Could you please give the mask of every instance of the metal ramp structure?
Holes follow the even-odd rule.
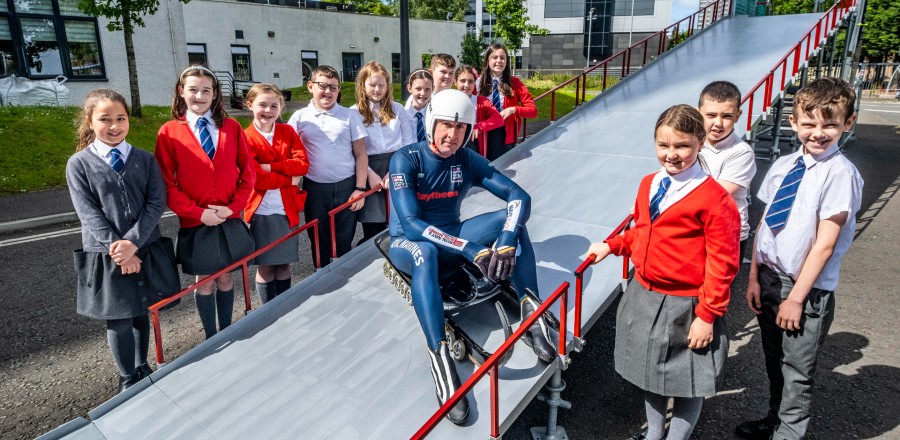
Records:
[[[147,379],[80,418],[58,428],[41,438],[93,439],[399,439],[412,437],[438,409],[422,332],[413,311],[382,275],[382,258],[371,241],[359,247],[154,373]],[[779,84],[759,88],[760,78],[772,76],[773,68],[823,16],[819,14],[765,17],[729,17],[708,28],[534,136],[494,163],[532,195],[532,214],[528,226],[538,262],[538,276],[542,297],[572,278],[572,271],[581,263],[589,244],[609,236],[630,210],[641,177],[658,169],[653,138],[654,123],[661,111],[677,103],[695,104],[702,86],[713,80],[732,80],[742,91],[754,90],[744,108],[744,116],[757,119]],[[499,430],[503,433],[563,363],[542,364],[524,344],[519,344],[511,360],[499,370]],[[621,260],[611,258],[585,272],[583,331],[590,328],[620,292]],[[441,422],[429,433],[429,438],[485,438],[491,431],[489,382],[481,380],[468,396],[471,408],[467,427]],[[480,321],[473,312],[461,324],[490,351],[503,343],[503,333],[490,309]],[[506,206],[488,193],[473,193],[463,204],[463,218]],[[464,362],[457,365],[463,382],[474,372],[474,365]],[[568,309],[575,307],[570,295]]]

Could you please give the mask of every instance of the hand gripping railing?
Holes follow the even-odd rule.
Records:
[[[682,28],[686,26],[687,37],[691,36],[697,30],[702,30],[710,24],[730,14],[732,0],[717,0],[662,30],[641,40],[578,74],[533,99],[536,102],[550,95],[551,102],[550,109],[550,122],[556,121],[556,93],[561,89],[575,82],[575,95],[574,108],[585,102],[588,76],[599,68],[603,68],[601,92],[607,89],[610,66],[621,57],[621,64],[618,77],[623,78],[630,74],[632,69],[632,56],[635,50],[641,49],[642,63],[636,67],[641,68],[648,63],[648,57],[650,42],[657,39],[656,57],[669,50],[668,45],[670,38],[674,39],[673,47],[681,42],[680,35]],[[524,140],[527,129],[527,120],[523,118],[520,142]],[[517,130],[517,136],[521,133]]]
[[[574,326],[573,333],[574,338],[577,342],[579,347],[583,345],[583,339],[581,335],[581,306],[583,290],[583,281],[584,273],[593,263],[595,255],[591,253],[578,267],[574,272],[575,280]],[[634,217],[633,214],[629,214],[609,235],[605,240],[609,240],[618,235],[628,230]],[[624,284],[629,279],[629,268],[630,262],[628,257],[623,257],[622,279]]]
[[[566,355],[566,325],[567,303],[569,283],[564,281],[529,317],[522,322],[518,328],[472,375],[431,417],[411,438],[416,440],[421,439],[428,435],[455,405],[462,399],[466,398],[467,394],[487,373],[490,377],[490,396],[491,438],[499,438],[499,405],[498,381],[499,361],[537,320],[547,311],[553,303],[559,300],[560,304],[560,334],[558,348],[558,353],[564,363]]]
[[[389,219],[390,213],[390,208],[389,191],[379,184],[365,192],[357,197],[353,198],[329,211],[328,211],[330,231],[332,258],[337,258],[337,251],[335,225],[335,218],[336,214],[350,207],[354,203],[360,200],[364,199],[377,192],[384,189],[386,219]]]
[[[842,0],[833,5],[810,29],[784,57],[776,63],[769,73],[745,94],[741,102],[742,107],[747,102],[746,113],[746,127],[748,131],[752,130],[754,118],[754,95],[763,87],[762,105],[758,115],[766,114],[778,93],[774,93],[776,77],[781,77],[778,85],[779,93],[784,91],[788,83],[800,70],[802,56],[804,60],[809,59],[810,53],[818,49],[822,41],[826,39],[830,32],[838,27],[845,16],[850,12],[850,8],[857,5],[857,0]],[[788,77],[789,61],[791,73]]]
[[[313,228],[313,243],[316,268],[320,267],[319,254],[319,233],[317,220],[312,220],[260,249],[255,251],[213,274],[205,277],[175,294],[152,305],[148,308],[153,323],[157,364],[161,366],[165,364],[159,313],[160,309],[183,297],[195,289],[200,285],[213,282],[217,278],[240,267],[242,272],[245,307],[245,313],[252,310],[250,294],[248,262],[265,253],[309,228]]]

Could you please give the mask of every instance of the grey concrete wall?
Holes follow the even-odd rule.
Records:
[[[302,85],[301,51],[318,51],[318,64],[330,65],[341,71],[343,52],[361,53],[363,63],[373,60],[380,62],[390,71],[392,53],[400,53],[400,27],[398,18],[326,11],[218,0],[194,0],[184,6],[186,43],[205,43],[209,67],[214,70],[232,71],[231,45],[250,45],[252,81],[273,83],[282,88]],[[410,64],[413,69],[421,67],[421,54],[442,52],[458,56],[462,38],[465,32],[465,23],[427,20],[410,20]],[[244,39],[235,39],[235,30],[243,30]],[[269,37],[269,31],[274,32],[274,37]]]
[[[522,67],[526,69],[571,69],[583,67],[585,63],[584,48],[584,34],[551,34],[544,36],[531,36],[530,41],[530,47],[522,49],[524,57]]]
[[[179,0],[162,0],[157,14],[143,18],[147,27],[136,29],[133,38],[138,73],[141,102],[145,105],[171,105],[174,83],[180,71],[187,63],[187,55],[185,43],[185,26],[182,4]],[[112,88],[120,92],[130,101],[130,89],[123,31],[111,32],[106,29],[108,21],[101,18],[98,22],[101,44],[107,77],[107,81],[70,81],[65,84],[70,90],[69,105],[79,106],[87,94],[95,88]]]

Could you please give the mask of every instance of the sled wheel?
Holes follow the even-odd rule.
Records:
[[[411,293],[411,289],[408,285],[404,284],[404,297],[406,300],[409,306],[413,306],[413,299]]]
[[[467,347],[465,342],[461,339],[455,339],[449,347],[451,356],[457,361],[462,361],[466,359],[467,351]]]
[[[393,278],[393,282],[395,289],[399,292],[401,291],[401,287],[403,283],[402,279],[399,274],[395,274]]]
[[[391,272],[391,267],[390,265],[386,260],[383,265],[383,274],[390,279],[391,277],[392,279]]]

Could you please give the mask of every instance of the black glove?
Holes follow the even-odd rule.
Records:
[[[501,281],[506,280],[512,276],[515,268],[516,248],[511,246],[505,246],[494,251],[488,269],[488,276],[495,281]]]
[[[489,275],[489,266],[494,254],[493,250],[489,248],[485,248],[485,249],[481,251],[473,257],[473,262],[479,269],[486,278],[491,279],[493,278]]]

